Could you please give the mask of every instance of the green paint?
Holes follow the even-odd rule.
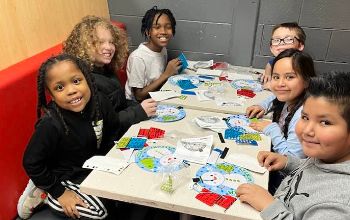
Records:
[[[220,164],[215,166],[220,170],[226,171],[225,172],[230,174],[234,169],[234,166],[232,165],[228,165]]]
[[[155,165],[154,162],[153,158],[145,158],[147,159],[140,160],[140,163],[145,166],[145,167],[149,169],[153,169]]]

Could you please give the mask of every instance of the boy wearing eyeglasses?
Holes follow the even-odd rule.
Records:
[[[272,37],[270,40],[270,50],[272,54],[276,57],[278,54],[287,49],[292,48],[298,49],[302,51],[304,49],[306,37],[305,33],[301,27],[295,22],[289,22],[285,23],[279,24],[274,27],[272,31]],[[271,67],[273,63],[274,59],[271,59],[267,64],[265,68],[265,74],[261,74],[259,77],[262,83],[264,83],[264,88],[268,89],[269,85],[268,81],[269,82],[271,78]]]

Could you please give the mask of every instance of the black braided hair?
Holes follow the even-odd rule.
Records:
[[[86,80],[91,92],[91,104],[92,106],[91,117],[96,124],[99,118],[99,110],[97,90],[95,79],[89,68],[83,61],[79,59],[74,56],[66,54],[62,54],[60,55],[51,57],[40,66],[37,78],[38,101],[37,110],[37,117],[40,118],[42,114],[41,110],[51,116],[50,110],[48,109],[48,105],[45,92],[47,90],[46,81],[46,77],[48,72],[54,65],[63,61],[70,61],[76,65],[78,69],[82,72]],[[53,101],[52,103],[53,107],[57,113],[64,127],[67,135],[69,130],[66,124],[57,104]]]
[[[151,30],[152,29],[152,25],[156,15],[159,14],[157,18],[156,19],[156,23],[158,23],[158,21],[162,14],[166,14],[169,18],[171,23],[172,31],[173,36],[175,36],[175,31],[176,21],[172,13],[169,9],[158,9],[157,6],[154,6],[154,7],[148,10],[145,14],[142,20],[141,33],[145,38],[145,40],[148,40],[148,34]]]
[[[292,67],[296,74],[303,79],[303,82],[309,85],[311,78],[316,76],[316,72],[315,72],[313,60],[310,55],[298,50],[299,49],[288,49],[280,53],[274,60],[271,73],[273,73],[274,67],[276,62],[281,59],[290,57],[292,60]],[[306,94],[305,89],[296,99],[293,105],[289,110],[289,113],[285,120],[285,123],[282,130],[286,139],[288,136],[288,127],[291,120],[295,113],[303,104],[305,100]],[[273,112],[273,122],[279,122],[280,118],[285,102],[281,102],[276,97],[273,101],[273,106],[269,112]]]

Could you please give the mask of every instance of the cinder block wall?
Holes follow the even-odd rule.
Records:
[[[176,33],[168,46],[168,52],[171,59],[183,52],[189,60],[205,60],[214,59],[214,61],[226,61],[234,64],[247,66],[251,65],[254,43],[259,1],[257,0],[250,1],[242,0],[192,0],[188,1],[182,0],[132,0],[124,1],[108,0],[111,20],[120,21],[126,24],[131,44],[131,50],[135,49],[144,40],[140,33],[142,17],[147,10],[156,5],[160,8],[167,8],[172,11],[177,22]]]
[[[253,66],[260,68],[264,68],[266,64],[272,55],[269,49],[269,40],[271,37],[272,29],[274,25],[285,22],[296,21],[304,30],[307,36],[305,51],[312,55],[315,61],[316,68],[319,72],[328,71],[334,69],[350,71],[350,0],[261,0],[260,5],[253,60]]]
[[[147,10],[156,5],[160,8],[169,8],[173,13],[177,21],[176,34],[168,47],[168,52],[171,58],[177,56],[183,52],[189,60],[203,60],[214,59],[214,61],[226,61],[235,65],[248,66],[252,65],[257,68],[264,68],[268,60],[272,58],[269,48],[269,41],[272,29],[274,25],[284,22],[296,21],[303,27],[307,36],[305,51],[313,56],[318,71],[327,71],[334,69],[350,70],[350,0],[344,0],[215,0],[192,0],[188,1],[182,0],[130,0],[126,1],[108,0],[111,19],[123,22],[126,24],[131,44],[132,51],[143,41],[140,31],[142,17]]]

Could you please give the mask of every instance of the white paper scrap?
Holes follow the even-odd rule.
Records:
[[[118,159],[105,156],[94,156],[89,159],[83,164],[83,168],[91,169],[96,170],[108,172],[113,173],[117,175],[120,175],[123,171],[124,169],[128,167],[129,163],[123,160]]]
[[[244,106],[244,105],[241,100],[237,99],[230,99],[216,98],[215,101],[218,106],[227,107],[233,107],[240,106]]]
[[[232,154],[231,154],[224,159],[225,162],[237,165],[238,166],[245,168],[254,172],[261,173],[265,173],[267,169],[265,167],[261,167],[259,164],[257,159],[247,155],[243,154],[234,153]]]
[[[241,74],[229,72],[228,74],[228,78],[227,78],[228,80],[243,79],[249,79],[253,80],[253,77],[251,75],[247,74]]]
[[[130,149],[121,149],[120,151],[124,158],[126,162],[130,162],[129,161],[132,155],[134,150],[133,148],[128,148]]]
[[[209,157],[207,161],[208,164],[215,164],[218,159],[220,155],[221,154],[217,151],[215,151],[213,150]]]
[[[217,70],[205,69],[201,69],[201,68],[197,70],[196,74],[201,75],[217,76],[221,76],[222,72],[222,70]]]
[[[172,98],[181,96],[181,94],[174,91],[158,91],[156,92],[149,92],[149,94],[151,97],[152,98],[156,101],[160,101]]]

